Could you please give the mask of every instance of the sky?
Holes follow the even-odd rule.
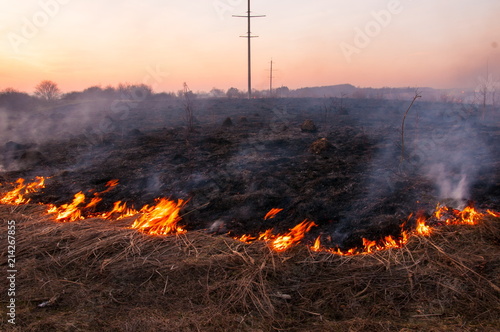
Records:
[[[194,91],[209,91],[214,87],[226,90],[231,87],[247,91],[247,39],[238,37],[247,33],[247,20],[231,15],[246,15],[247,0],[191,0],[187,1],[159,0],[0,0],[0,89],[11,88],[31,93],[41,80],[51,80],[57,83],[63,92],[80,91],[91,86],[115,86],[120,83],[149,84],[155,92],[175,92],[182,89],[184,81]],[[253,15],[267,15],[252,20],[252,34],[260,36],[252,39],[252,87],[261,90],[269,88],[270,62],[273,61],[273,85],[295,88],[349,83],[361,87],[404,87],[473,88],[489,74],[496,83],[500,78],[500,0],[314,0],[310,1],[286,0],[253,0],[251,10]]]

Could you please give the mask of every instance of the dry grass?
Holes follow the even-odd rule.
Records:
[[[13,218],[17,223],[17,326],[13,329],[2,310],[0,325],[2,331],[331,331],[496,331],[500,328],[500,223],[498,218],[486,218],[479,226],[456,226],[443,228],[430,238],[414,237],[404,249],[389,250],[370,255],[344,257],[314,253],[301,245],[281,254],[273,252],[263,243],[247,245],[223,236],[217,237],[198,232],[168,237],[152,237],[127,228],[132,221],[109,222],[96,219],[64,224],[52,222],[39,206],[0,207],[0,218],[3,224]],[[6,250],[2,250],[2,270],[6,269]],[[1,283],[0,293],[6,294],[6,283]],[[47,300],[49,304],[42,308],[37,306]],[[6,248],[4,231],[1,245]]]

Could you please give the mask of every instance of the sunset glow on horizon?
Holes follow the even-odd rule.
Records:
[[[80,91],[91,86],[115,86],[121,83],[146,83],[156,92],[174,92],[181,89],[184,81],[194,91],[209,91],[214,87],[222,89],[233,87],[246,91],[246,39],[238,37],[246,33],[246,20],[231,15],[245,15],[248,1],[238,0],[182,1],[136,0],[119,1],[33,0],[19,2],[0,0],[1,43],[0,54],[0,90],[11,88],[32,93],[36,84],[47,79],[56,82],[63,92]],[[474,88],[479,78],[491,74],[496,81],[500,81],[500,1],[484,0],[474,3],[466,0],[446,1],[377,0],[364,2],[318,0],[313,2],[252,0],[252,14],[267,15],[252,21],[252,33],[260,37],[252,39],[252,59],[253,88],[263,90],[269,87],[269,65],[272,58],[274,65],[274,85],[295,88],[349,83],[364,87],[399,87]]]

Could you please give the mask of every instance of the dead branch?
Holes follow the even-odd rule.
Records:
[[[417,99],[421,97],[421,96],[419,93],[418,88],[415,92],[415,96],[414,96],[412,101],[405,113],[402,121],[401,134],[402,149],[401,152],[401,162],[403,162],[405,158],[405,151],[404,136],[405,120],[407,116],[408,113]]]

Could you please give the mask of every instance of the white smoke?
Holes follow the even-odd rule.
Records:
[[[419,151],[420,167],[421,173],[434,184],[439,201],[446,200],[460,208],[472,197],[471,189],[481,172],[488,163],[490,152],[481,135],[480,130],[481,126],[477,124],[475,118],[476,114],[467,112],[462,109],[451,109],[436,117],[428,124],[428,128],[433,128],[430,132],[426,132],[423,138],[414,143],[415,150]]]
[[[450,166],[443,163],[439,163],[431,166],[428,171],[427,176],[436,184],[438,191],[439,199],[451,199],[460,205],[464,200],[468,198],[470,187],[470,183],[468,180],[467,172],[465,169],[461,169],[458,173],[453,172],[449,167]]]

